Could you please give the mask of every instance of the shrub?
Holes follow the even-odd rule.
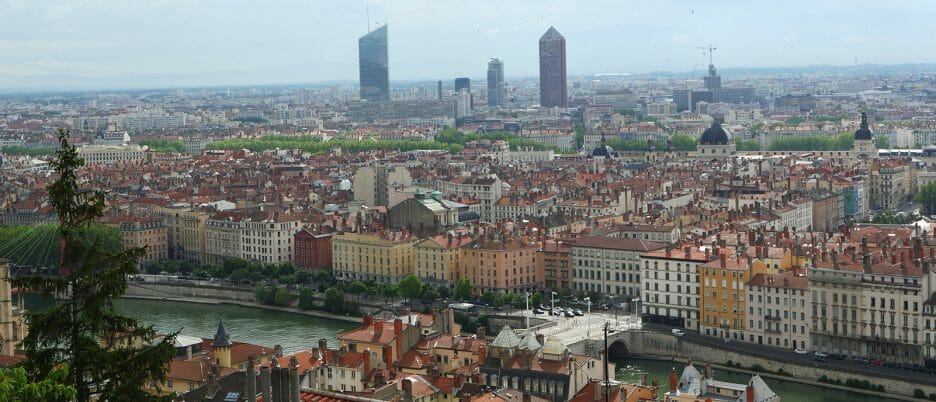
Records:
[[[929,398],[927,399],[931,400],[936,401],[936,393],[931,393],[930,395],[929,393]]]
[[[758,364],[755,364],[751,366],[751,370],[753,371],[760,372],[764,372],[765,370],[762,366]]]
[[[726,366],[729,367],[733,367],[734,363],[732,360],[728,360]]]
[[[926,393],[922,389],[916,388],[913,392],[913,397],[915,398],[922,399],[926,398]]]

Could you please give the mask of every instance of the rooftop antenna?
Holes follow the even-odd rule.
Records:
[[[367,32],[370,32],[370,28],[369,11],[369,5],[367,4],[365,4],[366,13],[367,27]]]
[[[713,54],[714,50],[717,50],[717,48],[710,44],[707,47],[703,46],[697,47],[698,49],[707,50],[708,54],[710,58],[710,65],[713,64]]]

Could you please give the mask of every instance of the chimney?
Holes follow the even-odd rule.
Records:
[[[746,393],[745,391],[746,397],[746,402],[754,402],[755,400],[755,393],[753,385],[749,383],[746,388]]]
[[[403,327],[402,320],[399,319],[395,319],[393,324],[394,330],[396,358],[398,359],[402,356],[403,352]]]
[[[373,316],[371,315],[364,315],[363,318],[363,325],[366,326],[373,324]]]
[[[477,351],[479,362],[483,365],[486,361],[487,356],[486,351],[486,346],[483,342],[479,344],[478,349],[478,353]]]
[[[685,258],[687,259],[691,258],[691,247],[687,246],[684,249],[685,254]]]
[[[383,386],[386,382],[385,383],[385,378],[383,370],[379,370],[375,373],[374,382],[374,387],[379,387]]]
[[[363,367],[362,380],[366,381],[368,375],[371,369],[371,353],[369,349],[363,351]]]
[[[270,366],[261,366],[260,371],[261,389],[262,401],[272,401],[271,394],[271,383]]]
[[[283,357],[283,349],[281,345],[278,344],[274,346],[274,355],[276,358],[280,358]]]
[[[319,353],[323,355],[324,355],[325,351],[327,348],[327,340],[324,338],[320,338],[318,341],[318,345]]]
[[[385,364],[385,365],[388,369],[392,368],[393,358],[393,348],[392,346],[388,346],[383,348],[383,360]]]
[[[412,379],[408,378],[404,378],[401,382],[403,394],[402,402],[413,402]]]
[[[301,397],[299,377],[299,372],[296,366],[289,368],[289,377],[290,395],[289,402],[301,402]],[[295,357],[292,358],[295,359]]]
[[[247,394],[248,400],[255,400],[257,395],[257,381],[255,369],[255,357],[252,355],[248,355],[248,364],[246,370]]]
[[[722,253],[720,256],[720,264],[722,268],[724,268],[726,267],[727,259],[727,255],[726,253]]]
[[[675,392],[677,388],[678,376],[676,371],[675,368],[672,368],[670,373],[669,374],[669,391],[671,392]]]

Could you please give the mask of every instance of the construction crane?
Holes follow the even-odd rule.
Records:
[[[717,48],[710,44],[706,47],[702,46],[696,48],[703,50],[707,50],[708,54],[710,58],[710,65],[714,64],[713,63],[713,54],[716,49],[717,51]]]

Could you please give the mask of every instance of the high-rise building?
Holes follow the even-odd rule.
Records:
[[[493,58],[488,62],[487,79],[487,102],[489,107],[501,107],[505,106],[506,100],[506,85],[504,79],[504,64],[499,58]]]
[[[365,100],[382,101],[389,100],[389,83],[387,33],[387,24],[378,28],[359,38],[359,63],[360,85],[360,97]]]
[[[542,107],[559,107],[564,108],[568,107],[566,64],[566,45],[564,37],[551,26],[539,39],[539,61],[540,83],[540,103]]]
[[[473,110],[473,96],[471,93],[470,82],[470,78],[464,77],[455,78],[454,88],[457,95],[463,89],[468,92],[469,96],[469,108]]]

